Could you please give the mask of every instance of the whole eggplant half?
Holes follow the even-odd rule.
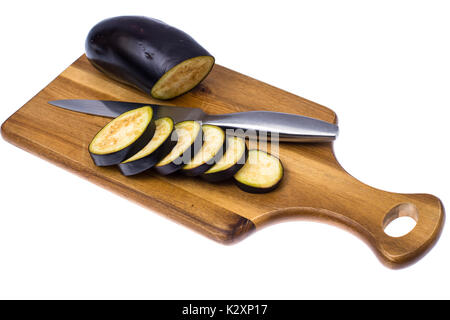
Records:
[[[90,62],[97,68],[112,78],[123,83],[133,86],[149,94],[155,98],[165,100],[174,98],[190,90],[200,83],[208,74],[211,70],[215,61],[214,57],[194,40],[191,36],[182,31],[156,19],[138,16],[120,16],[101,21],[90,30],[85,43],[86,55]]]

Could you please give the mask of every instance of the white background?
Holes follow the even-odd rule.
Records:
[[[450,88],[450,4],[445,1],[139,1],[2,1],[0,5],[1,54],[0,65],[1,100],[0,117],[1,122],[25,103],[83,53],[85,36],[93,25],[104,18],[117,15],[136,14],[158,18],[189,33],[215,55],[217,63],[332,108],[339,116],[340,135],[335,144],[336,156],[345,169],[363,182],[385,190],[408,193],[424,192],[439,196],[445,205],[450,206],[448,165]],[[187,298],[233,299],[272,298],[302,299],[326,298],[450,298],[450,236],[446,226],[438,243],[422,260],[405,269],[391,270],[381,264],[366,244],[353,235],[335,227],[314,222],[296,221],[275,225],[260,231],[234,246],[223,246],[159,215],[130,202],[9,144],[2,140],[0,144],[1,164],[0,201],[0,298]]]

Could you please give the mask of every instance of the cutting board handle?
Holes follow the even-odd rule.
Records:
[[[427,252],[438,239],[443,226],[445,214],[443,206],[439,198],[429,194],[404,194],[388,192],[371,187],[359,181],[350,175],[341,168],[337,167],[326,175],[321,175],[319,180],[315,179],[316,184],[320,181],[318,189],[305,195],[297,190],[297,200],[304,206],[292,206],[282,209],[270,212],[258,217],[254,222],[258,228],[281,219],[290,218],[310,218],[343,226],[359,236],[369,244],[383,263],[390,267],[395,268],[403,267],[415,261]],[[385,233],[385,227],[391,222],[400,216],[409,216],[416,221],[415,227],[408,233],[400,237],[392,237]]]
[[[425,254],[434,244],[437,240],[441,232],[444,220],[444,209],[441,202],[437,197],[427,194],[409,194],[407,203],[401,200],[394,201],[394,206],[390,200],[385,203],[391,203],[388,210],[375,208],[368,219],[367,215],[362,215],[358,218],[353,221],[359,225],[354,227],[369,243],[383,262],[394,268],[408,265],[415,261]],[[407,216],[412,218],[417,222],[412,230],[403,236],[397,237],[389,236],[384,230],[392,221],[403,216]],[[401,194],[397,194],[385,192],[386,199],[390,199],[403,196]]]

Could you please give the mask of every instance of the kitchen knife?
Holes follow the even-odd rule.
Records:
[[[252,132],[260,132],[259,137],[270,139],[272,135],[279,138],[280,141],[297,142],[327,142],[335,140],[338,134],[338,126],[324,121],[308,117],[293,114],[265,111],[254,111],[224,114],[220,115],[208,115],[198,108],[170,106],[166,106],[151,104],[116,101],[92,100],[57,100],[53,101],[48,101],[51,105],[73,111],[95,115],[114,118],[127,111],[144,106],[152,106],[155,119],[168,116],[172,118],[175,123],[186,120],[195,120],[199,121],[203,124],[215,125],[220,127],[234,129],[244,129],[236,131],[236,135]],[[271,133],[266,135],[260,133]]]

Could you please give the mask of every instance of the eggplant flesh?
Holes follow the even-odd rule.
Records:
[[[189,120],[180,122],[175,125],[175,130],[177,137],[177,142],[169,154],[156,164],[154,168],[157,172],[163,175],[171,174],[181,169],[185,163],[189,162],[196,154],[200,149],[202,145],[202,130],[199,122]]]
[[[159,20],[140,16],[120,16],[101,21],[90,30],[85,42],[86,55],[90,62],[101,71],[112,78],[126,84],[136,87],[155,98],[164,100],[176,97],[190,90],[203,80],[211,70],[215,62],[214,57],[186,33]]]
[[[192,89],[193,88],[204,79],[211,69],[214,63],[214,58],[207,56],[201,56],[199,57],[191,58],[177,65],[165,73],[152,88],[151,92],[151,96],[158,99],[163,100],[171,99],[171,98],[176,97]]]
[[[168,117],[166,117],[155,120],[155,131],[153,136],[149,143],[142,149],[131,157],[119,164],[119,168],[122,173],[127,176],[134,175],[145,171],[151,168],[155,165],[172,150],[176,143],[176,139],[172,135],[174,127],[174,123],[172,119]]]
[[[191,161],[184,166],[182,170],[185,175],[191,176],[195,176],[199,175],[203,173],[215,164],[223,155],[225,145],[225,132],[219,127],[212,125],[202,125],[203,139],[203,144],[201,148],[197,154],[193,157]]]
[[[244,166],[234,175],[234,179],[238,187],[247,192],[254,193],[267,193],[277,188],[282,180],[284,174],[284,170],[281,161],[276,157],[264,151],[253,149],[248,152],[248,158]]]
[[[206,180],[210,182],[218,182],[226,180],[232,178],[235,173],[240,170],[245,163],[247,158],[248,153],[245,141],[243,138],[234,136],[228,136],[226,140],[226,151],[221,159],[213,166],[203,173],[201,177]]]
[[[89,146],[89,151],[92,159],[97,166],[102,166],[117,165],[125,159],[134,154],[144,147],[150,140],[154,134],[155,128],[154,122],[152,122],[153,110],[149,105],[123,113],[111,121],[100,130],[94,137]]]

